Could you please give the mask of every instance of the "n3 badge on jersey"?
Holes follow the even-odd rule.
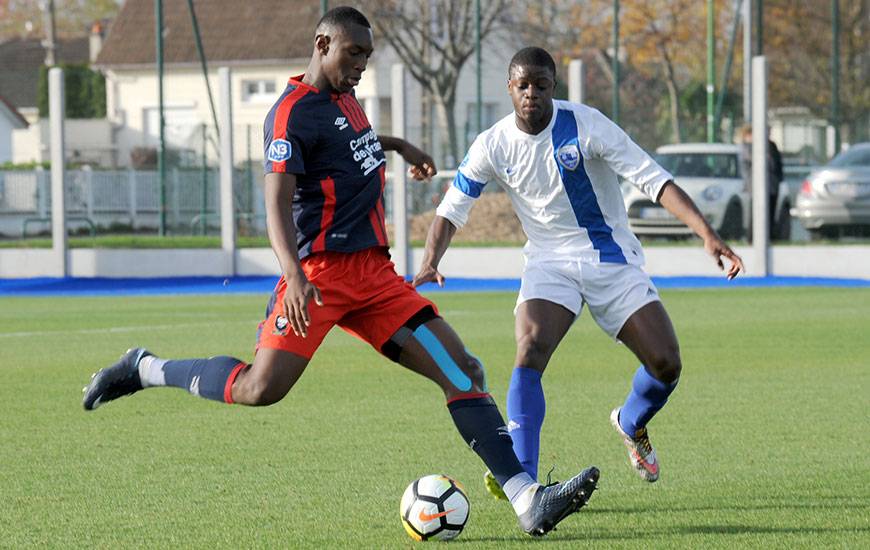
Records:
[[[268,149],[267,160],[274,162],[282,162],[287,160],[291,157],[292,151],[292,146],[289,141],[282,139],[276,139],[271,142]]]
[[[570,143],[561,147],[560,147],[556,154],[557,161],[565,168],[572,171],[576,169],[580,161],[580,153],[576,144]]]

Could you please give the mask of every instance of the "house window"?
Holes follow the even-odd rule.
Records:
[[[242,101],[245,103],[274,103],[276,90],[275,81],[271,79],[258,79],[254,80],[242,80]]]

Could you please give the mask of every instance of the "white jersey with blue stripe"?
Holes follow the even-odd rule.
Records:
[[[478,136],[459,168],[452,184],[436,212],[457,227],[464,225],[475,200],[488,183],[495,182],[508,193],[528,239],[524,251],[528,257],[544,254],[575,257],[583,261],[643,265],[644,259],[640,243],[630,230],[617,173],[657,202],[664,184],[673,177],[627,136],[624,131],[593,107],[554,99],[553,117],[547,127],[536,135],[525,134],[517,127],[513,112]]]

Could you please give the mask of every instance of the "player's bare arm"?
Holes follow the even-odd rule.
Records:
[[[319,289],[309,282],[302,269],[298,255],[296,230],[292,217],[291,205],[296,188],[296,178],[295,174],[270,173],[265,175],[265,187],[264,191],[267,220],[267,229],[271,245],[278,259],[287,287],[284,297],[283,307],[285,316],[288,320],[295,334],[305,337],[310,321],[308,302],[313,298],[318,305],[323,304]]]
[[[745,271],[742,259],[724,242],[701,214],[692,200],[681,188],[672,181],[668,181],[663,187],[659,201],[668,211],[685,224],[703,239],[705,249],[716,261],[720,269],[725,269],[722,259],[723,256],[730,260],[731,264],[727,271],[727,279],[732,279],[737,276],[740,271]]]
[[[411,166],[408,173],[416,180],[421,181],[427,181],[437,174],[437,169],[433,160],[429,155],[410,143],[400,138],[396,138],[391,136],[379,135],[378,138],[385,152],[386,151],[397,151]]]
[[[438,270],[438,266],[456,231],[456,227],[446,218],[436,215],[427,235],[424,256],[420,269],[411,283],[416,287],[427,282],[435,282],[443,288],[445,278]]]

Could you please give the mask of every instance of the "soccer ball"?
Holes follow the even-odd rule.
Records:
[[[469,502],[460,483],[444,475],[427,475],[411,483],[405,491],[401,499],[400,512],[403,525],[408,534],[415,540],[422,541],[431,539],[450,540],[458,536],[466,524],[469,514]]]

